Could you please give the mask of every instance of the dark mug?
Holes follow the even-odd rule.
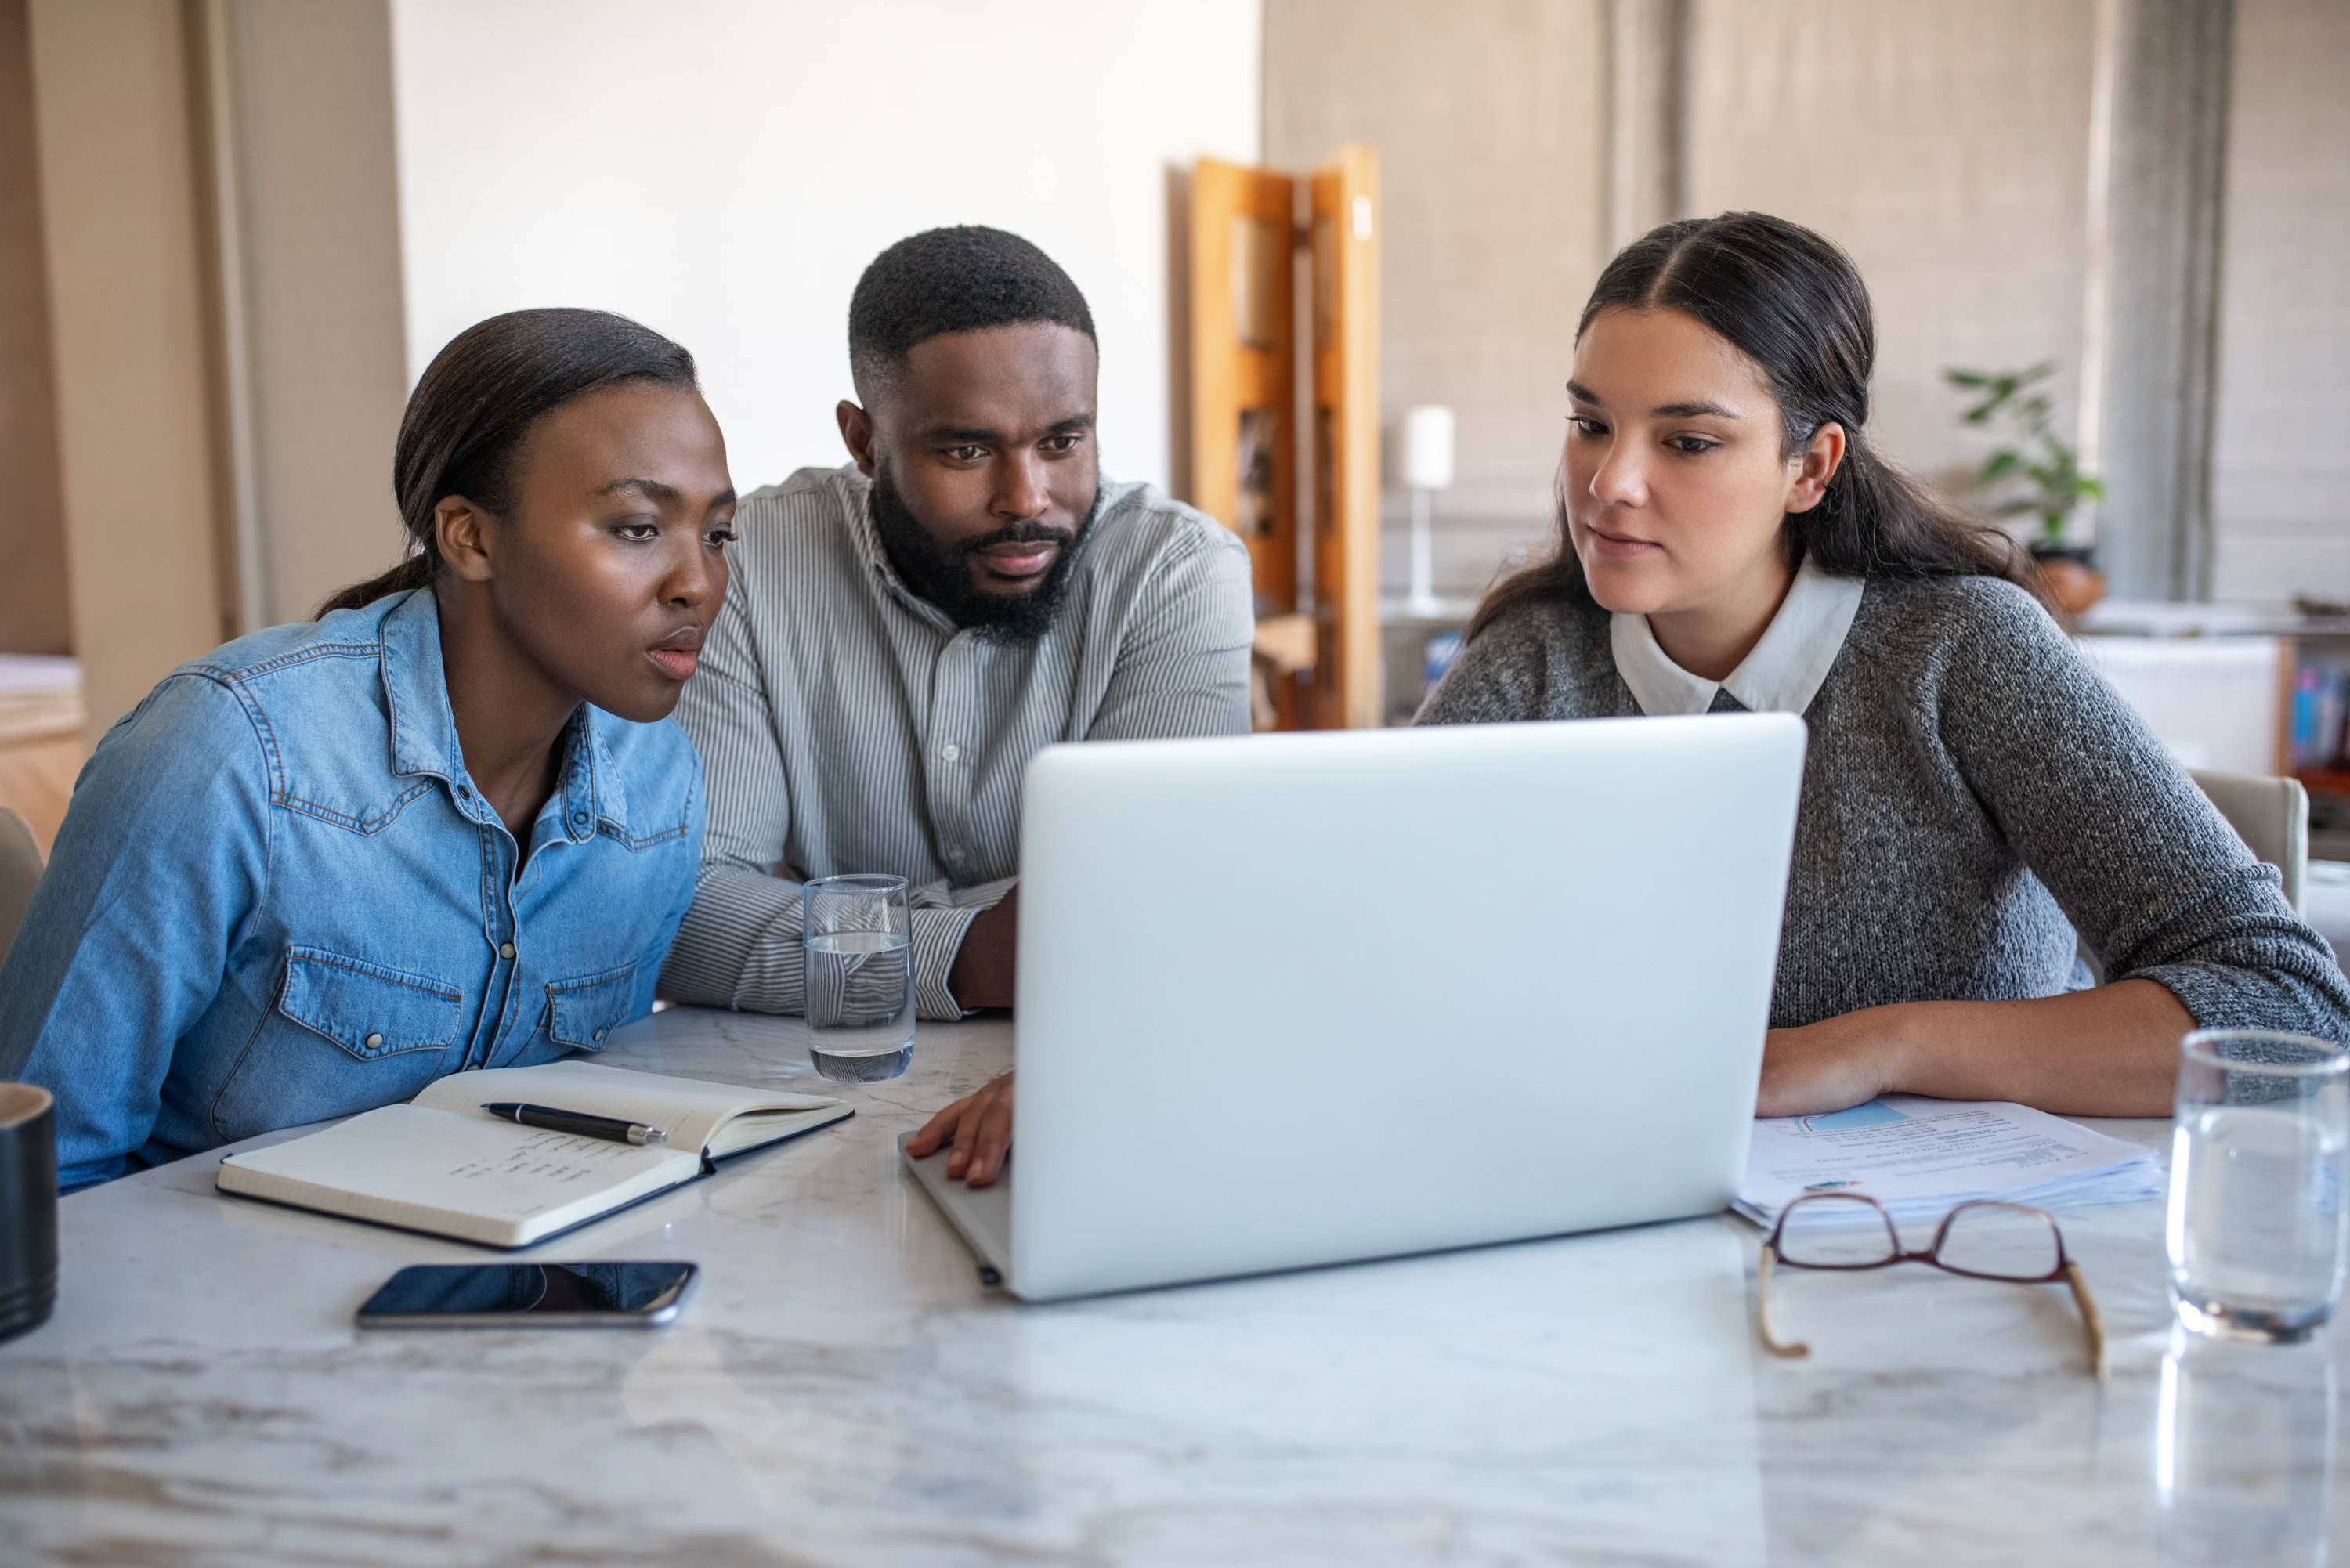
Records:
[[[0,1083],[0,1342],[39,1326],[52,1314],[57,1284],[57,1175],[52,1096],[47,1090],[22,1083]]]

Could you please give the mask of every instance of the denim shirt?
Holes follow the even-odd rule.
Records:
[[[403,1101],[440,1076],[465,1069],[529,1064],[601,1047],[611,1030],[649,1010],[660,963],[693,892],[706,809],[699,758],[674,723],[634,724],[583,705],[564,733],[556,786],[534,825],[526,855],[468,778],[445,682],[435,599],[428,588],[243,638],[177,670],[104,738],[79,778],[67,821],[0,978],[0,1076],[37,1083],[56,1095],[60,1187],[68,1189],[269,1130]]]

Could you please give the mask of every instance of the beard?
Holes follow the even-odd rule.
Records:
[[[957,626],[1003,642],[1035,642],[1055,623],[1064,606],[1077,550],[1092,515],[1075,531],[1034,522],[1014,524],[949,545],[939,543],[906,504],[894,484],[887,463],[878,464],[868,495],[869,511],[884,550],[900,576],[915,593],[944,612]],[[1001,543],[1055,542],[1062,547],[1038,583],[1016,593],[990,593],[977,587],[970,558],[979,551]]]

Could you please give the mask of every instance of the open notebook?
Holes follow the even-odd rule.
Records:
[[[712,1159],[781,1141],[851,1116],[854,1108],[835,1098],[772,1093],[566,1060],[531,1067],[460,1073],[439,1079],[409,1102],[362,1113],[316,1134],[224,1158],[215,1182],[220,1190],[504,1249],[525,1246],[702,1175]],[[517,1125],[481,1111],[482,1103],[528,1102],[662,1127],[669,1146],[639,1147]]]

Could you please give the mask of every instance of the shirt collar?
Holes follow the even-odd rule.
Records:
[[[447,689],[435,594],[428,587],[410,591],[383,618],[380,635],[382,682],[390,718],[391,770],[395,774],[435,776],[447,784],[459,812],[484,825],[496,820],[495,813],[473,786],[465,765]],[[556,815],[556,830],[577,843],[593,837],[600,821],[608,821],[626,833],[625,799],[603,730],[617,720],[584,702],[566,727],[560,743],[563,758],[557,786],[540,815]]]
[[[1865,579],[1827,574],[1807,558],[1798,569],[1791,587],[1763,636],[1737,668],[1721,682],[1710,681],[1683,670],[1664,652],[1645,615],[1617,613],[1611,619],[1611,647],[1617,668],[1645,715],[1701,714],[1711,709],[1717,692],[1725,690],[1749,711],[1804,713],[1835,663],[1864,595]]]
[[[601,821],[608,821],[625,834],[625,801],[621,794],[619,774],[606,746],[606,729],[617,721],[592,705],[582,702],[566,728],[560,747],[564,759],[559,784],[540,814],[542,823],[554,818],[552,830],[577,844],[593,838]]]

